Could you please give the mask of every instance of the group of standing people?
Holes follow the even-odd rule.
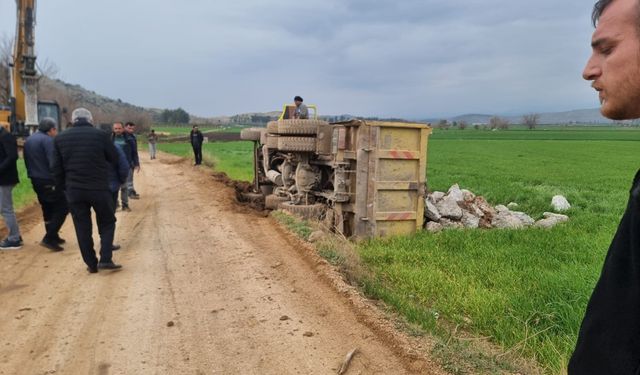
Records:
[[[118,206],[118,194],[123,212],[130,211],[129,200],[141,198],[134,188],[134,172],[141,171],[134,123],[114,122],[111,133],[94,128],[91,112],[83,108],[79,108],[72,112],[72,126],[58,135],[55,120],[48,118],[42,120],[37,131],[26,140],[24,147],[24,156],[27,173],[42,209],[46,232],[40,244],[53,251],[62,251],[65,240],[59,236],[59,232],[67,217],[71,213],[81,254],[89,273],[96,273],[100,269],[118,270],[122,266],[113,262],[113,251],[121,249],[114,242],[116,223],[115,213]],[[17,167],[18,151],[16,138],[4,128],[0,128],[0,210],[9,231],[7,238],[0,242],[0,250],[19,249],[23,243],[13,206],[12,190],[19,182]],[[100,241],[99,259],[96,254],[92,234],[91,210],[95,211]],[[158,141],[153,131],[149,136],[150,147]],[[151,156],[155,160],[155,151]]]

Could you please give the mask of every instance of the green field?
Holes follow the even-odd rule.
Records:
[[[252,169],[253,151],[253,146],[252,142],[246,142],[239,141],[235,142],[215,142],[203,144],[203,157],[206,163],[215,165],[215,169],[219,171],[224,172],[231,178],[235,180],[250,181],[253,179]],[[185,157],[193,158],[193,154],[191,146],[185,143],[160,143],[157,148],[162,151]]]
[[[156,126],[152,127],[156,132],[161,133],[167,133],[171,135],[171,136],[188,135],[193,127],[189,125],[190,126]],[[211,127],[199,126],[199,130],[202,132],[207,132],[218,131],[239,133],[244,127],[237,125],[229,125],[231,126],[219,127]]]
[[[18,160],[18,170],[20,182],[14,189],[13,191],[14,209],[17,210],[21,209],[35,201],[36,197],[31,184],[30,180],[27,176],[27,174],[23,159]]]
[[[358,245],[359,255],[372,276],[362,282],[368,295],[383,300],[413,322],[440,337],[447,337],[453,329],[488,339],[511,353],[535,360],[549,373],[562,373],[572,351],[586,304],[600,271],[606,251],[625,206],[629,187],[640,161],[640,131],[633,129],[610,129],[572,128],[567,129],[524,131],[436,130],[429,142],[428,182],[430,190],[446,191],[453,182],[484,196],[494,205],[517,202],[522,210],[538,219],[547,210],[553,195],[564,194],[572,204],[569,223],[551,230],[460,230],[436,234],[422,233],[414,236],[370,241]],[[251,176],[251,144],[247,142],[205,145],[206,153],[216,161],[216,167],[237,178],[248,180]],[[457,370],[455,364],[450,363],[449,369]]]

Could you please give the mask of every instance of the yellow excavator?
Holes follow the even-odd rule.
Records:
[[[9,103],[0,103],[0,126],[4,127],[18,137],[25,137],[36,131],[40,118],[49,117],[55,120],[60,131],[60,108],[56,102],[38,100],[38,81],[40,77],[37,70],[35,47],[36,4],[36,0],[16,0],[17,17],[16,22],[16,31],[10,68],[11,72],[10,77],[11,97]]]

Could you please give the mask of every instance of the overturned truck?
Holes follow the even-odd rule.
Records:
[[[431,129],[428,125],[420,124],[355,120],[345,122],[331,123],[319,120],[283,119],[269,122],[266,128],[249,128],[242,131],[240,138],[254,142],[254,189],[264,197],[265,207],[269,209],[282,209],[307,219],[322,220],[335,231],[349,237],[363,238],[414,233],[423,228],[424,198],[426,190],[427,144]]]

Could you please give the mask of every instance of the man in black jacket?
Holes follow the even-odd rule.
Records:
[[[570,361],[568,371],[570,375],[594,374],[601,375],[613,375],[640,374],[640,171],[634,179],[627,207],[606,256],[600,277],[591,296],[580,330],[576,348]],[[593,20],[596,27],[591,43],[593,51],[583,73],[584,78],[592,82],[592,87],[599,92],[602,114],[608,118],[616,120],[640,118],[640,5],[638,0],[599,0],[594,7]]]
[[[83,260],[88,265],[87,271],[94,274],[100,269],[118,269],[122,267],[114,263],[112,259],[112,248],[116,221],[113,204],[109,187],[109,170],[116,167],[118,160],[117,151],[108,134],[93,127],[91,114],[87,109],[79,108],[72,112],[73,127],[63,132],[54,139],[54,156],[52,168],[56,187],[65,190]],[[95,211],[97,224],[101,240],[100,261],[96,256],[92,234],[91,208]]]
[[[18,223],[13,207],[12,191],[19,182],[17,167],[18,154],[16,138],[3,127],[0,127],[0,212],[2,215],[9,231],[8,237],[0,242],[0,250],[8,250],[21,248],[22,244]]]
[[[24,158],[27,172],[42,209],[46,233],[40,244],[53,251],[60,251],[64,250],[61,245],[65,242],[59,235],[59,231],[66,219],[68,212],[67,202],[63,191],[56,188],[51,169],[54,152],[54,138],[57,134],[56,121],[50,118],[44,118],[39,125],[39,129],[26,140],[24,147]]]
[[[204,138],[201,132],[199,131],[198,126],[193,126],[192,130],[190,133],[190,141],[193,149],[195,161],[195,165],[201,165],[202,161],[202,146]]]

